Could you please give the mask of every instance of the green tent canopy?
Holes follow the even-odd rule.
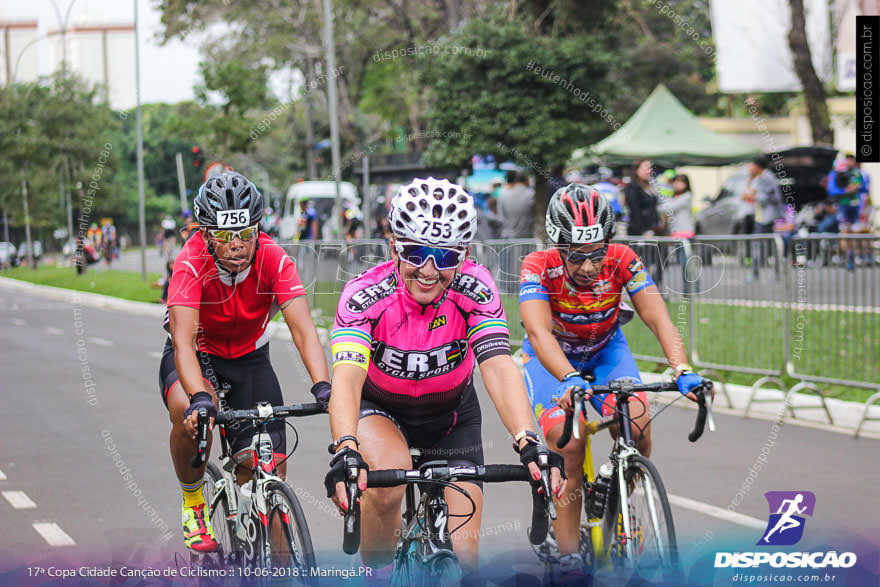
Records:
[[[758,154],[758,150],[737,140],[723,136],[704,127],[694,115],[684,107],[664,85],[660,84],[625,124],[612,134],[593,146],[575,151],[572,157],[573,161],[580,164],[600,161],[609,165],[627,164],[636,159],[647,158],[662,166],[671,167],[686,165],[716,166],[742,162]]]

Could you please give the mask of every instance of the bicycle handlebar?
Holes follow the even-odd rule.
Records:
[[[227,424],[232,423],[237,420],[257,420],[271,418],[282,419],[290,417],[299,417],[319,414],[325,412],[318,403],[305,403],[303,404],[295,404],[287,406],[264,406],[256,408],[244,410],[228,410],[218,413],[215,419],[215,424]]]
[[[528,469],[521,465],[451,466],[447,464],[424,465],[418,470],[393,469],[369,471],[367,475],[367,488],[385,488],[417,483],[435,483],[455,481],[481,481],[487,483],[498,483],[514,481],[524,481],[535,484]],[[349,491],[349,509],[345,516],[344,524],[343,549],[348,554],[354,554],[358,549],[360,540],[359,501],[353,498],[351,488],[356,489],[356,472],[354,479],[347,484]],[[533,489],[533,508],[529,539],[531,543],[536,545],[545,541],[549,528],[546,492],[542,495]]]
[[[579,438],[579,427],[574,426],[575,418],[579,422],[583,402],[587,395],[587,391],[581,387],[575,387],[570,391],[574,408],[572,412],[566,414],[563,431],[557,442],[557,447],[561,449],[567,445],[574,433],[575,438]],[[591,385],[591,393],[612,393],[617,394],[623,392],[630,393],[643,391],[647,392],[678,391],[678,385],[674,382],[669,381],[649,384],[637,384],[633,385],[618,383],[612,383],[612,385]],[[703,434],[707,418],[707,414],[711,409],[711,400],[706,403],[706,392],[710,392],[713,384],[707,379],[703,385],[693,390],[697,398],[698,412],[695,423],[695,429],[688,434],[689,442],[696,442]],[[714,426],[710,421],[710,430],[714,430]]]
[[[218,413],[214,418],[215,424],[228,424],[240,420],[281,419],[285,418],[307,416],[325,412],[318,403],[305,403],[286,406],[277,406],[261,405],[256,408],[247,410],[229,410]],[[197,446],[196,452],[190,462],[191,468],[200,468],[206,460],[207,456],[208,428],[210,420],[204,407],[198,410],[197,434],[196,438]]]

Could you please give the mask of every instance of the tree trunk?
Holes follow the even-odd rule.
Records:
[[[788,35],[789,46],[793,55],[795,71],[802,84],[808,119],[810,124],[813,144],[833,145],[833,133],[827,106],[825,89],[814,68],[805,29],[804,0],[789,0],[791,11],[791,28]]]

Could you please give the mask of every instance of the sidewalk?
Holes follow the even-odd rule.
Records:
[[[75,291],[47,286],[37,285],[0,276],[0,288],[16,291],[49,299],[81,304],[88,307],[121,312],[126,314],[151,317],[161,320],[165,313],[164,305],[130,301],[100,294]],[[825,399],[835,424],[830,426],[817,395],[797,393],[793,396],[792,405],[798,417],[792,418],[790,409],[785,409],[784,421],[789,424],[801,425],[852,436],[864,413],[864,403]],[[743,415],[751,393],[751,387],[726,383],[726,389],[733,405],[729,406],[719,384],[716,384],[716,400],[712,410],[721,413]],[[768,402],[753,403],[749,411],[749,417],[771,420],[778,419],[784,407],[785,393],[775,389],[761,389],[757,396],[757,400],[776,400]],[[878,419],[865,422],[860,433],[861,437],[880,439],[880,402],[869,409],[869,417]],[[272,339],[291,342],[290,332],[284,322],[270,322],[269,326]],[[658,394],[658,401],[671,401],[681,396],[673,392]],[[643,373],[643,379],[647,382],[662,380],[664,376],[654,373]],[[329,332],[326,328],[317,328],[322,342],[326,347]],[[679,407],[693,407],[690,402],[677,401]]]

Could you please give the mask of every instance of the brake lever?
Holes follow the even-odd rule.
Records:
[[[572,423],[572,430],[574,438],[580,440],[580,422],[583,409],[583,404],[585,400],[583,393],[576,393],[574,388],[572,391],[572,397],[574,412]],[[576,388],[577,389],[581,389],[582,392],[586,392],[581,388]]]
[[[549,475],[549,456],[546,452],[539,455],[539,467],[541,471],[541,484],[545,498],[546,508],[551,519],[556,520],[557,516],[555,505],[553,501]]]
[[[713,399],[713,395],[711,392],[713,387],[713,383],[709,382],[706,389],[704,389],[704,395],[707,395],[706,399],[707,419],[708,430],[715,433],[716,429],[712,409]]]

